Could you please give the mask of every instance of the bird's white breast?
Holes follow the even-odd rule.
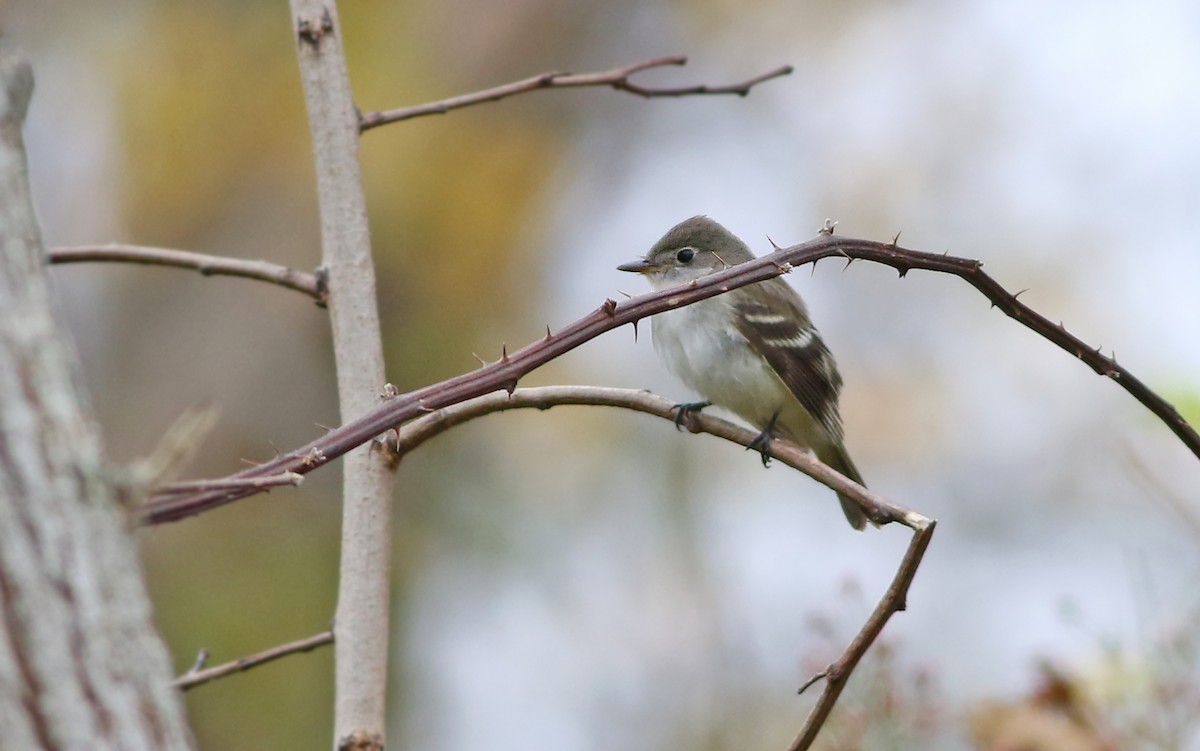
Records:
[[[689,387],[706,399],[729,410],[757,427],[764,427],[790,398],[785,386],[734,326],[734,310],[724,295],[660,314],[651,319],[654,347],[668,369]]]

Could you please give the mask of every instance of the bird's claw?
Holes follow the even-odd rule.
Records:
[[[677,411],[673,421],[678,432],[682,426],[689,414],[700,411],[707,407],[712,405],[712,401],[702,401],[676,404],[673,408]]]
[[[774,432],[779,413],[777,412],[771,419],[767,425],[751,443],[747,446],[747,450],[754,450],[759,452],[763,466],[768,468],[771,458],[769,451],[769,446],[774,437]]]

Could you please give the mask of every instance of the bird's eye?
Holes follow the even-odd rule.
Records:
[[[696,252],[694,248],[689,247],[685,247],[677,251],[676,258],[679,263],[686,264],[692,261]]]

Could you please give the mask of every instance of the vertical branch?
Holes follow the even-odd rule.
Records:
[[[44,251],[30,196],[22,126],[34,81],[29,65],[0,50],[0,405],[0,623],[0,747],[25,749],[118,748],[188,749],[192,743],[179,695],[171,685],[170,657],[156,630],[124,504],[130,501],[105,461],[97,427],[87,410],[76,355],[57,321],[44,265]]]
[[[358,115],[352,99],[336,6],[332,0],[291,0],[299,62],[314,148],[322,237],[323,263],[329,274],[329,302],[342,422],[358,418],[375,406],[385,380],[375,282],[358,154]],[[381,456],[362,446],[346,455],[343,467],[343,523],[339,594],[335,620],[336,642],[335,746],[339,749],[383,749],[384,742],[388,631],[393,475]]]

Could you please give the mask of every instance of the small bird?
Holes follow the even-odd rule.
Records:
[[[845,450],[838,398],[842,383],[833,358],[811,322],[803,300],[786,282],[777,277],[654,316],[651,320],[654,348],[670,371],[708,402],[680,405],[681,412],[713,404],[729,410],[762,431],[757,444],[765,465],[768,459],[766,447],[773,436],[783,437],[812,450],[822,462],[862,485],[862,478]],[[644,274],[655,290],[677,286],[755,258],[748,246],[716,221],[699,215],[675,226],[655,244],[643,259],[618,266],[619,270]],[[854,529],[863,529],[867,517],[851,498],[838,494],[844,514]]]

